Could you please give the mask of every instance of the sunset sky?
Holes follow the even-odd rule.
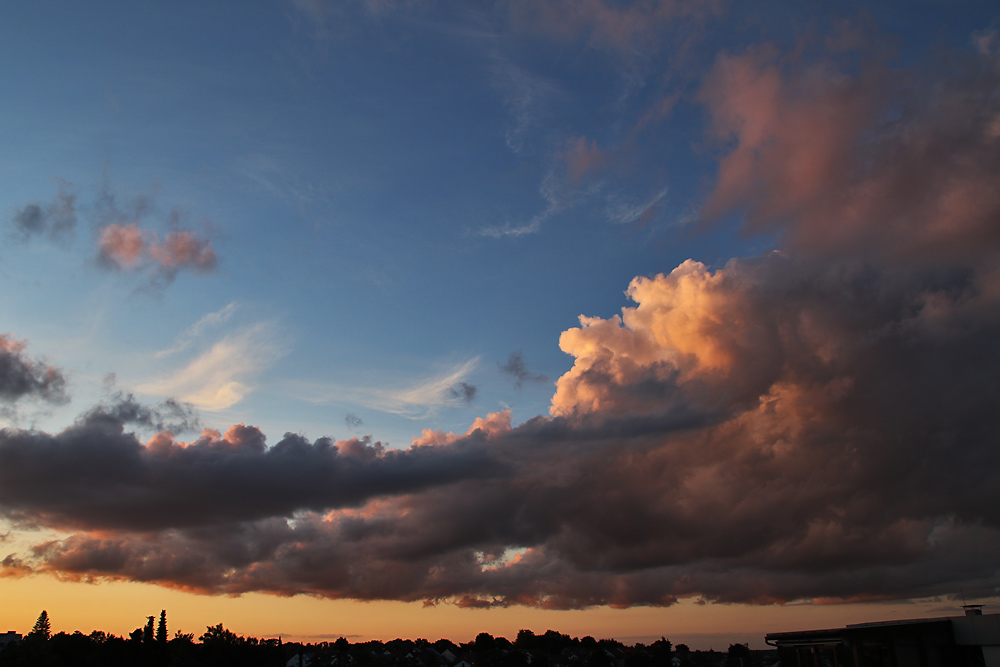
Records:
[[[237,633],[310,641],[406,637],[468,641],[480,630],[513,638],[519,628],[646,642],[661,636],[702,649],[744,640],[759,648],[766,632],[959,613],[962,596],[1000,612],[1000,147],[1000,6],[994,0],[869,2],[678,0],[322,0],[71,2],[6,3],[0,11],[0,588],[0,630],[26,632],[44,607],[54,629],[127,633],[165,607],[172,630],[199,633],[220,621]]]

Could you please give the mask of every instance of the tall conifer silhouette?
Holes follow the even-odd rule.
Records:
[[[166,611],[161,609],[159,620],[156,631],[156,640],[157,644],[162,646],[167,644],[168,639],[166,617]]]
[[[148,646],[152,645],[154,638],[154,616],[149,616],[147,619],[147,623],[143,631],[143,643]]]
[[[51,633],[50,622],[46,610],[42,610],[35,623],[28,637],[39,639],[43,641],[50,639]]]

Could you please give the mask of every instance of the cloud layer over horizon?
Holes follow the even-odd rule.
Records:
[[[662,274],[633,278],[620,316],[584,316],[558,340],[575,365],[557,380],[549,414],[513,426],[511,411],[491,412],[461,434],[426,431],[407,449],[391,450],[368,438],[335,441],[288,434],[268,448],[261,430],[243,423],[184,442],[164,430],[144,441],[124,428],[136,411],[97,410],[57,434],[15,429],[0,430],[0,512],[18,526],[58,529],[64,536],[6,556],[0,576],[42,572],[76,580],[127,579],[213,594],[312,594],[336,598],[451,601],[463,606],[528,605],[550,608],[671,604],[684,597],[743,603],[896,599],[953,594],[961,585],[970,598],[1000,594],[1000,415],[1000,65],[992,52],[932,63],[924,70],[900,71],[867,54],[814,58],[761,45],[737,54],[722,54],[699,92],[720,154],[717,177],[699,214],[703,227],[737,217],[747,232],[776,234],[781,249],[733,259],[714,269],[693,258]],[[588,24],[590,38],[604,47],[642,38],[640,15]],[[47,371],[24,360],[20,348],[9,346],[0,387],[20,368],[32,382],[11,396],[40,392]],[[433,385],[434,397],[471,401],[477,392],[462,368]],[[536,381],[518,352],[499,368],[518,384]],[[209,248],[196,245],[168,255],[192,269]],[[664,11],[687,13],[687,3],[665,3]]]

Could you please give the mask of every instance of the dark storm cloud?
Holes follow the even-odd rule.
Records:
[[[24,353],[25,343],[0,333],[0,402],[9,404],[23,398],[35,398],[57,404],[65,403],[69,400],[65,391],[66,381],[62,371],[39,360],[32,360]]]
[[[291,433],[269,449],[258,429],[237,424],[223,434],[206,430],[194,443],[178,443],[169,432],[161,432],[144,444],[132,433],[125,432],[122,421],[112,411],[97,409],[75,425],[56,435],[11,429],[0,431],[0,506],[7,513],[28,522],[91,528],[110,527],[144,530],[210,525],[292,514],[300,510],[322,510],[360,504],[372,497],[397,494],[468,478],[502,474],[502,469],[474,442],[451,447],[385,451],[381,443],[355,439],[338,442],[323,438],[312,443]],[[134,421],[150,421],[156,413],[135,414],[127,404],[119,410]]]
[[[97,578],[122,578],[226,594],[254,591],[363,599],[448,600],[469,607],[521,604],[552,608],[670,603],[694,595],[723,602],[891,599],[952,594],[961,587],[977,596],[1000,594],[1000,346],[1000,101],[993,63],[934,70],[925,79],[941,96],[885,85],[893,73],[872,65],[861,77],[753,50],[721,59],[702,94],[726,149],[704,216],[742,211],[749,225],[783,233],[788,248],[711,268],[690,259],[668,273],[633,279],[626,293],[633,303],[612,317],[583,317],[558,340],[575,365],[556,382],[550,413],[511,428],[509,411],[477,419],[465,434],[425,431],[410,449],[395,452],[363,438],[336,443],[290,435],[268,450],[259,431],[242,425],[183,446],[163,433],[144,446],[110,417],[86,420],[57,435],[7,429],[0,437],[0,507],[22,522],[79,530],[14,557],[9,568]]]
[[[533,374],[529,372],[527,364],[521,351],[515,351],[510,354],[506,362],[502,365],[498,363],[498,368],[505,374],[511,376],[514,380],[515,388],[520,389],[527,382],[541,383],[549,380],[544,374]]]

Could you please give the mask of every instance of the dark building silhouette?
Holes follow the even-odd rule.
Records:
[[[777,648],[782,667],[1000,667],[1000,614],[983,615],[979,605],[967,605],[965,616],[853,624],[839,629],[772,633],[765,636],[766,643]]]

